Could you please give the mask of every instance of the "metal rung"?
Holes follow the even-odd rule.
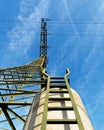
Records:
[[[77,124],[77,120],[75,119],[48,119],[47,122],[47,124]]]
[[[66,90],[52,90],[48,92],[52,93],[68,93],[68,91]]]
[[[54,80],[50,81],[50,83],[65,83],[65,81],[63,80]]]
[[[59,97],[53,98],[49,97],[49,100],[72,100],[69,98],[63,97]]]
[[[73,107],[60,106],[51,106],[53,107],[48,107],[48,110],[73,110]]]
[[[64,77],[49,77],[52,79],[64,79]]]
[[[61,88],[67,88],[66,85],[67,84],[50,84],[50,88],[58,88],[56,87]]]

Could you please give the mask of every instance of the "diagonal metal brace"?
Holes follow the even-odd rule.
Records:
[[[12,130],[16,130],[16,129],[8,113],[6,109],[6,107],[2,107],[2,111],[3,111],[6,118]]]
[[[20,116],[11,109],[8,107],[7,108],[7,109],[10,113],[23,122],[25,122],[25,120]]]

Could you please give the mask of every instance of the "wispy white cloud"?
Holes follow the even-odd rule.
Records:
[[[99,109],[102,110],[103,110],[104,106],[104,104],[102,103],[104,99],[104,86],[103,86],[99,88],[101,89],[100,90],[97,95],[96,98],[94,105],[92,107],[92,113],[95,114],[97,110],[98,111]],[[100,113],[102,112],[100,111],[98,112]],[[104,114],[104,111],[102,111],[103,112]],[[99,107],[100,105],[100,108]]]
[[[32,43],[32,42],[35,38],[35,34],[39,28],[37,28],[41,25],[36,23],[34,23],[38,21],[38,23],[43,15],[44,17],[47,11],[48,7],[48,5],[49,1],[46,2],[46,0],[42,0],[36,5],[38,6],[34,6],[34,0],[30,1],[32,2],[26,0],[22,0],[20,3],[20,11],[17,17],[21,22],[17,22],[9,35],[10,40],[9,47],[10,50],[13,51],[18,54],[21,53],[26,55],[29,48]],[[45,3],[47,4],[44,4]]]
[[[97,119],[100,118],[103,118],[101,114],[102,112],[103,114],[104,105],[102,103],[104,99],[103,93],[104,87],[104,86],[101,85],[102,80],[100,75],[102,74],[99,74],[104,72],[100,71],[101,68],[101,71],[104,64],[103,64],[102,60],[104,56],[103,48],[103,37],[95,37],[93,38],[89,37],[85,39],[87,41],[86,44],[91,46],[90,50],[87,54],[84,61],[83,62],[80,70],[81,70],[83,74],[76,80],[76,84],[78,84],[78,89],[83,97],[89,113],[91,118],[92,118],[93,124],[95,127],[96,130],[98,127],[96,124]],[[96,25],[94,24],[89,24],[87,28],[86,33],[90,35],[90,31],[95,31],[95,34],[101,31],[102,32],[103,25],[102,24],[101,25],[99,20],[104,18],[104,8],[102,2],[98,7],[97,11],[94,17],[93,18],[92,22],[96,21],[97,19],[99,22],[100,23]],[[88,98],[87,97],[89,94],[89,101],[91,98],[90,96],[92,95],[92,99],[94,95],[94,100],[90,102],[88,102]],[[95,116],[96,111],[99,115],[99,118],[98,116]],[[92,83],[89,81],[94,80]],[[91,44],[90,41],[90,40],[92,40]],[[87,89],[84,88],[87,86]],[[101,46],[101,48],[98,47]],[[101,34],[100,32],[99,35]],[[101,81],[98,80],[100,79]],[[89,93],[88,91],[89,89]],[[94,93],[95,91],[95,95]],[[100,105],[100,109],[99,107]],[[103,129],[102,127],[101,129]],[[99,123],[100,125],[100,122]]]
[[[20,4],[20,10],[18,12],[17,18],[15,22],[14,21],[14,25],[11,30],[10,29],[8,35],[9,39],[8,46],[5,50],[5,54],[2,56],[1,67],[3,63],[3,68],[5,64],[6,67],[14,66],[15,65],[19,65],[18,62],[21,64],[21,63],[24,58],[27,59],[28,59],[28,52],[31,47],[33,43],[36,45],[38,43],[33,42],[36,40],[37,35],[34,34],[37,34],[40,28],[40,23],[36,23],[38,22],[36,21],[40,22],[40,21],[42,17],[46,17],[48,13],[48,9],[49,7],[50,1],[45,0],[41,0],[36,2],[35,0],[27,1],[29,0],[21,0],[19,6]],[[40,32],[39,33],[40,35]]]
[[[96,96],[93,91],[93,93],[92,93],[88,95],[91,96],[91,94],[92,94],[92,97],[93,95],[95,100],[92,101],[92,99],[91,101],[89,97],[89,101],[87,96],[88,94],[89,93],[85,94],[83,92],[82,96],[83,94],[83,98],[85,102],[87,110],[89,114],[87,114],[91,116],[90,117],[92,121],[94,128],[97,130],[98,126],[98,124],[99,124],[101,123],[97,120],[100,119],[102,119],[104,114],[104,104],[102,103],[104,99],[104,95],[103,90],[104,92],[104,86],[102,86],[98,89],[100,90],[97,90]],[[102,124],[100,129],[103,130],[103,127]]]
[[[64,47],[64,45],[67,46],[71,46],[69,47],[74,46],[74,49],[72,48],[70,53],[66,51],[67,50],[63,47],[64,48],[60,48],[60,52],[64,52],[59,55],[62,57],[64,57],[63,60],[62,64],[63,62],[63,66],[65,61],[66,63],[66,60],[70,59],[70,62],[72,62],[76,60],[77,62],[77,56],[79,45],[75,43],[80,43],[82,40],[80,36],[79,31],[78,31],[76,26],[73,21],[73,19],[71,15],[73,14],[72,10],[70,8],[70,2],[67,0],[62,0],[64,11],[63,9],[64,15],[64,19],[69,20],[66,22],[70,21],[68,22],[72,24],[68,24],[71,25],[72,32],[70,33],[74,32],[73,33],[74,36],[70,36],[70,34],[68,38],[67,36],[67,40],[66,38],[63,44]],[[69,28],[69,33],[70,31],[70,26]]]
[[[92,45],[92,47],[88,53],[87,52],[87,56],[86,56],[84,61],[82,65],[81,71],[83,71],[87,68],[89,68],[89,71],[88,69],[86,77],[90,77],[89,75],[95,71],[96,71],[96,67],[97,69],[98,67],[101,63],[101,62],[98,58],[97,56],[99,55],[99,58],[103,58],[104,53],[103,52],[101,47],[99,52],[99,46],[102,46],[103,37],[96,37],[92,38],[89,36],[86,40],[87,41],[89,41],[85,43],[89,46],[90,45],[91,47]],[[90,35],[90,31],[91,31],[95,32],[95,36],[97,31],[97,33],[100,32],[102,29],[102,24],[98,23],[100,24],[95,25],[97,24],[89,24],[87,28],[86,34],[89,34]],[[99,6],[96,14],[94,17],[92,22],[96,21],[96,19],[103,19],[104,15],[103,17],[104,7],[102,10],[102,3],[100,7]],[[90,40],[92,39],[91,45],[90,44]]]
[[[71,24],[76,36],[77,36],[78,40],[81,41],[81,40],[78,30],[77,31],[75,24],[74,26],[73,20],[70,13],[69,4],[67,0],[63,0],[64,6],[65,7],[68,18],[72,24]]]

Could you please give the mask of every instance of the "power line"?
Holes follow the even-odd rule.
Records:
[[[48,46],[48,49],[55,48],[68,48],[66,49],[71,48],[76,48],[76,46],[64,46],[60,45],[62,46]],[[81,46],[78,48],[94,48],[93,46]],[[95,48],[100,48],[104,48],[104,46],[96,46]]]
[[[63,19],[55,18],[57,19],[52,18],[54,19],[50,19],[47,21],[104,21],[104,19],[99,19],[101,18],[97,19],[99,18],[95,19],[87,18],[88,19],[82,18],[84,19],[80,18],[74,19],[76,18],[74,18],[70,20],[71,19]]]
[[[56,33],[57,34],[53,33],[55,34],[49,33],[46,35],[51,36],[58,36],[71,37],[78,37],[77,35],[73,33],[74,34],[64,34],[58,33],[60,34]],[[18,32],[14,31],[16,32],[0,32],[0,35],[5,35],[10,34],[15,35],[19,34],[22,35],[20,34],[26,35],[29,33],[27,32]],[[104,37],[104,34],[80,34],[79,36],[82,37]],[[34,33],[30,33],[29,36],[35,36],[33,35],[38,36],[40,36],[40,34],[36,33],[38,34]]]
[[[9,22],[7,23],[11,22],[9,23],[14,22],[20,22],[33,23],[42,23],[39,21],[35,21],[25,20],[13,19],[0,19],[0,22]]]
[[[104,19],[94,19],[96,20],[90,19],[71,19],[73,20],[67,19],[50,19],[46,18],[46,20],[50,25],[50,23],[53,24],[104,24]],[[12,19],[0,19],[0,22],[11,23],[19,22],[17,23],[21,22],[28,23],[31,23],[40,24],[42,22],[38,21],[30,20],[26,20]]]

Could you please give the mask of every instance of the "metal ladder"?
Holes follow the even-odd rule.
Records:
[[[67,74],[63,77],[49,77],[48,86],[47,84],[46,93],[46,97],[44,109],[42,125],[41,130],[47,130],[47,125],[58,124],[56,125],[61,124],[66,125],[66,123],[68,127],[64,130],[70,130],[69,125],[77,124],[75,125],[77,125],[79,130],[84,130],[84,128],[78,111],[74,100],[73,95],[71,91],[71,89],[69,85],[69,81],[67,77],[69,75],[69,71],[67,69]],[[60,110],[63,114],[63,116],[60,120],[60,118],[55,118],[56,117],[52,118],[48,117],[48,116],[51,111],[51,116],[52,114],[52,113],[57,112],[57,114]],[[68,115],[67,117],[67,113],[68,111],[70,112],[74,112],[75,116],[75,118],[70,119]],[[57,102],[60,102],[61,105],[60,106],[54,105],[48,105],[52,103],[53,101],[53,104],[57,104]],[[71,102],[72,106],[69,106],[65,105],[65,102]],[[70,96],[65,96],[65,94],[69,95]],[[58,94],[58,98],[57,96]],[[55,116],[57,117],[57,115]]]
[[[63,77],[51,77],[50,86],[49,96],[51,93],[52,94],[54,95],[57,94],[60,96],[55,98],[56,97],[52,97],[50,96],[49,97],[48,101],[52,101],[56,102],[59,101],[64,103],[62,104],[66,104],[63,102],[68,101],[72,100],[69,98],[71,97],[64,97],[64,94],[68,93],[67,87],[65,83],[65,81]],[[69,119],[71,120],[67,119],[62,118],[64,119],[47,119],[47,124],[68,124],[72,123],[70,124],[76,124],[77,122],[75,118],[75,120],[73,119]],[[48,107],[48,111],[61,111],[59,110],[63,111],[67,111],[68,110],[73,111],[73,107],[72,106],[68,106],[62,105],[60,106],[52,106]],[[54,90],[57,89],[59,90]]]

